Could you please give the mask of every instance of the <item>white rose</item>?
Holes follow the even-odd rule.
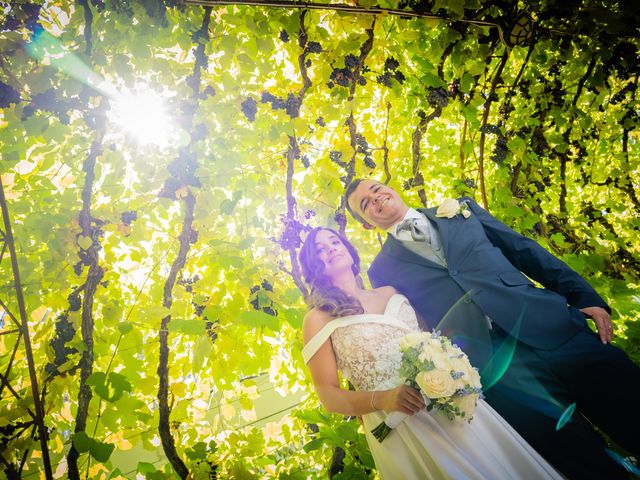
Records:
[[[420,332],[413,332],[415,333],[410,333],[404,336],[400,341],[399,345],[401,350],[406,350],[409,348],[417,346],[420,342],[424,340],[424,335]]]
[[[415,380],[423,393],[430,399],[436,399],[451,396],[456,390],[455,384],[449,373],[441,370],[433,370],[425,372],[421,372],[417,375]]]
[[[424,350],[419,355],[419,360],[424,362],[429,360],[433,363],[435,368],[441,370],[450,370],[450,363],[448,358],[446,354],[442,351],[438,351]]]
[[[454,199],[446,199],[442,204],[438,206],[436,213],[436,217],[445,218],[452,218],[457,215],[460,211],[460,205],[458,201]]]
[[[464,414],[464,418],[456,417],[460,420],[465,420],[469,421],[471,419],[472,415],[475,410],[479,396],[478,394],[469,394],[471,395],[466,395],[452,399],[452,404],[460,409]]]

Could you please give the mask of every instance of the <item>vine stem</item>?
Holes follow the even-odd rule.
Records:
[[[357,64],[353,71],[353,79],[350,87],[348,101],[351,102],[354,97],[358,79],[360,78],[360,72],[365,60],[371,51],[373,46],[374,34],[376,19],[374,18],[369,28],[366,30],[367,38],[361,47]],[[349,130],[350,138],[350,144],[353,150],[353,154],[346,168],[347,174],[344,179],[344,185],[345,189],[351,182],[355,176],[355,164],[357,149],[356,134],[357,136],[357,129],[352,109],[345,123]],[[345,214],[346,206],[346,199],[342,196],[337,212],[338,228],[339,233],[344,236],[346,231],[346,218]]]
[[[158,431],[165,454],[178,476],[182,479],[186,479],[189,474],[188,468],[178,453],[171,430],[170,419],[172,407],[169,402],[169,335],[168,326],[171,320],[171,313],[162,318],[159,333],[159,356],[157,372],[159,380],[157,397],[159,405]],[[186,192],[181,198],[185,208],[184,217],[179,238],[179,252],[172,264],[170,271],[163,288],[163,306],[169,310],[173,303],[173,289],[176,283],[178,274],[184,268],[193,238],[193,227],[195,204],[195,198],[188,184]],[[211,7],[203,8],[203,18],[201,27],[198,33],[192,84],[193,100],[197,106],[200,90],[202,69],[206,68],[205,45],[209,38],[209,25],[211,17]],[[194,116],[193,112],[187,120],[187,125],[191,126]],[[190,150],[195,140],[192,134],[187,150]]]
[[[483,205],[486,210],[488,210],[488,201],[486,192],[484,163],[484,150],[486,137],[485,128],[487,124],[490,111],[493,100],[493,96],[495,92],[497,85],[501,80],[501,76],[508,59],[508,49],[505,49],[497,70],[493,78],[489,94],[485,102],[483,115],[481,125],[481,133],[479,143],[479,157],[478,161],[479,171],[479,176]]]

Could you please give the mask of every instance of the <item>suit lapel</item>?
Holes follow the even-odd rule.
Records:
[[[446,268],[410,250],[403,245],[401,241],[397,240],[393,235],[388,234],[387,239],[383,247],[382,252],[391,257],[405,262],[422,264],[429,267],[441,269],[445,269]]]

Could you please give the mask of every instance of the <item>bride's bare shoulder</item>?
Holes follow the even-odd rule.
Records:
[[[326,312],[315,308],[313,308],[307,312],[303,320],[302,330],[303,334],[303,342],[305,344],[333,318]]]
[[[383,296],[388,299],[390,297],[398,292],[393,286],[389,285],[388,286],[384,286],[373,289],[372,292],[376,293],[378,295]]]

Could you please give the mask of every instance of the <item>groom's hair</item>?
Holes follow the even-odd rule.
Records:
[[[347,209],[353,218],[362,224],[368,224],[368,222],[352,209],[349,203],[349,199],[351,195],[352,195],[359,185],[364,179],[360,178],[354,178],[345,189],[344,198],[345,204]]]

